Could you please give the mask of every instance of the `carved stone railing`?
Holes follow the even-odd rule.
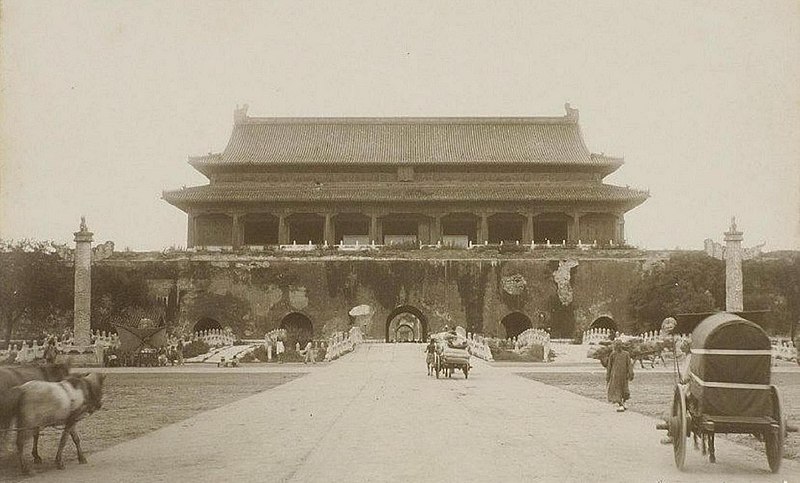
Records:
[[[331,361],[336,359],[347,353],[353,351],[357,345],[363,342],[363,335],[360,328],[355,326],[346,332],[336,332],[328,339],[327,350],[325,356],[325,361]]]

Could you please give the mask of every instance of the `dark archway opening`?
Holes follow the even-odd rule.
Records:
[[[492,244],[507,243],[515,244],[513,243],[522,242],[525,219],[521,215],[510,213],[499,213],[489,217],[488,222],[488,230],[489,228],[488,241]]]
[[[297,312],[292,312],[283,317],[281,321],[280,328],[286,330],[286,339],[284,343],[287,350],[294,350],[298,342],[301,348],[305,346],[307,342],[313,340],[313,325],[310,319],[304,314]]]
[[[385,341],[388,342],[399,340],[398,336],[406,337],[408,341],[423,341],[427,339],[428,329],[428,323],[426,318],[422,312],[414,306],[408,305],[396,307],[388,316],[386,322],[386,328]],[[413,338],[409,332],[409,328],[413,334]]]
[[[201,319],[194,325],[193,332],[199,332],[214,329],[222,329],[222,325],[216,320],[211,318],[206,317]]]
[[[521,312],[514,312],[505,316],[501,321],[501,323],[504,327],[506,331],[506,338],[517,337],[519,334],[532,327],[531,319]]]
[[[617,326],[613,319],[607,316],[601,316],[594,320],[590,326],[590,328],[596,328],[609,329],[614,332],[618,331],[617,330]]]

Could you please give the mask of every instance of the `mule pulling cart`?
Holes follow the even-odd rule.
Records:
[[[678,369],[679,383],[675,385],[670,415],[664,422],[657,425],[657,429],[666,430],[673,446],[675,464],[680,469],[684,469],[687,440],[690,435],[701,440],[703,453],[707,454],[711,463],[716,462],[715,435],[725,433],[751,434],[765,442],[767,459],[773,473],[779,470],[783,453],[784,439],[788,432],[794,432],[798,429],[787,424],[778,388],[771,384],[771,341],[760,326],[736,314],[718,313],[703,318],[692,332],[688,369],[682,375]]]

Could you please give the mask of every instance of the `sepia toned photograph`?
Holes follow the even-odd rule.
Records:
[[[0,482],[753,482],[800,482],[800,3],[796,0],[669,1],[177,0],[0,0]]]

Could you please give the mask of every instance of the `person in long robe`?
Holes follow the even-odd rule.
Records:
[[[613,346],[613,350],[609,357],[608,361],[606,378],[607,384],[607,394],[609,402],[613,403],[618,405],[617,409],[618,413],[626,410],[625,403],[630,397],[629,385],[628,382],[633,379],[633,364],[629,353],[623,349],[621,340],[615,340]]]

